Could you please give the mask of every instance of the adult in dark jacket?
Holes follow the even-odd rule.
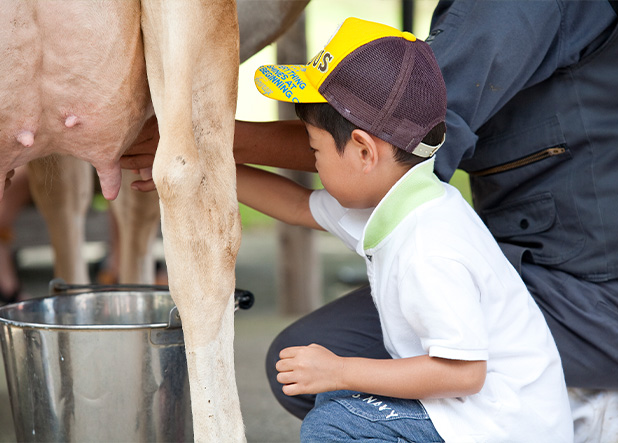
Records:
[[[439,2],[434,14],[429,40],[445,77],[448,92],[447,141],[437,154],[436,169],[441,178],[448,181],[457,167],[470,172],[474,205],[526,283],[545,316],[559,348],[568,386],[618,390],[618,224],[618,148],[618,30],[616,14],[609,1],[550,1],[493,1]],[[338,354],[384,357],[379,322],[367,287],[333,302],[292,325],[274,341],[267,359],[267,369],[275,395],[289,411],[301,418],[312,405],[311,397],[285,397],[276,379],[275,365],[279,351],[287,346],[320,343]],[[304,169],[303,153],[289,159],[290,145],[307,146],[292,122],[237,125],[237,161],[265,163]]]

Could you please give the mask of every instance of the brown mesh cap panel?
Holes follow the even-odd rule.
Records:
[[[362,46],[350,54],[336,67],[321,86],[319,91],[333,107],[352,123],[401,149],[411,152],[433,127],[444,120],[446,111],[446,91],[441,74],[429,45],[419,40],[411,41],[394,37],[385,37]]]

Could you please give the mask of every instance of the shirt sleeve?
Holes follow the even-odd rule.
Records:
[[[430,356],[451,359],[474,361],[488,359],[488,335],[480,297],[480,292],[471,274],[464,265],[454,260],[441,257],[427,257],[409,265],[399,283],[400,303],[403,315],[419,338],[423,348]]]
[[[320,189],[312,192],[310,196],[309,204],[312,215],[317,223],[324,229],[330,233],[340,238],[348,248],[355,251],[357,246],[366,222],[368,215],[363,211],[352,210],[344,207],[324,189]]]
[[[431,32],[427,40],[431,45],[444,77],[448,94],[447,133],[445,144],[437,153],[436,170],[441,179],[448,181],[462,160],[472,157],[476,141],[476,131],[521,90],[548,78],[558,69],[576,63],[596,39],[614,22],[616,15],[607,1],[587,2],[550,0],[546,1],[509,1],[478,0],[474,1],[440,1],[434,13]]]

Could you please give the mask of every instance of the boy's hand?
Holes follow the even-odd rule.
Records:
[[[282,389],[285,394],[290,396],[302,394],[314,394],[342,389],[340,378],[343,372],[344,364],[344,358],[338,356],[322,346],[314,344],[307,346],[284,348],[280,354],[280,359],[275,366],[279,373],[276,379],[284,385]]]

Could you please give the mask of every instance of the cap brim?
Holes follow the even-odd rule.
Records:
[[[324,103],[327,101],[318,91],[307,78],[306,73],[306,65],[266,65],[257,69],[254,76],[254,81],[256,86],[260,93],[269,98],[280,101],[287,102],[310,103]]]

